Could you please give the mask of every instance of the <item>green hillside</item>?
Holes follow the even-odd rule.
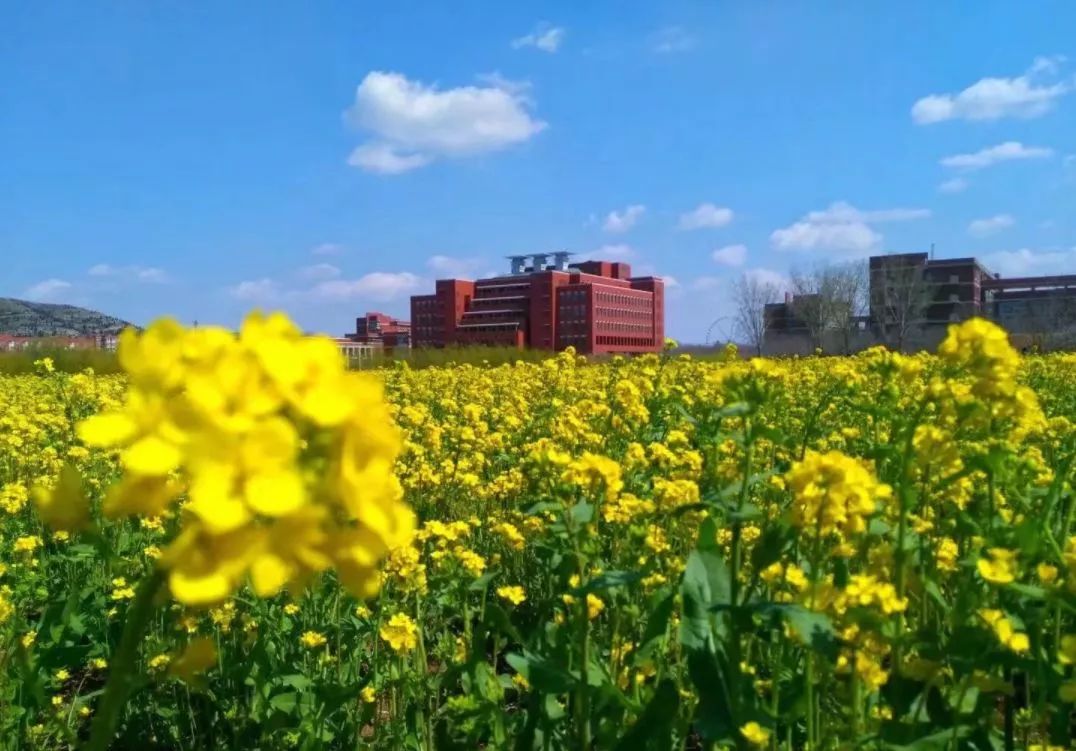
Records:
[[[48,336],[77,336],[116,333],[131,325],[126,321],[91,310],[71,305],[40,303],[8,298],[0,298],[0,334],[41,337]]]

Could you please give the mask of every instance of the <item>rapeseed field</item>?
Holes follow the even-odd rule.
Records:
[[[1019,356],[996,325],[977,319],[953,326],[937,353],[910,356],[874,349],[852,357],[699,361],[674,353],[590,364],[570,351],[540,362],[347,372],[329,340],[303,337],[285,317],[255,314],[235,333],[163,321],[121,340],[119,375],[61,374],[43,359],[36,374],[0,376],[0,747],[11,749],[753,749],[1070,749],[1076,698],[1075,355]]]

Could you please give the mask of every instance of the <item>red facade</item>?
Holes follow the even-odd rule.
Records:
[[[400,321],[380,312],[367,312],[364,316],[356,318],[356,331],[346,338],[358,343],[377,345],[390,349],[397,347],[410,348],[411,336],[411,324],[406,321]]]
[[[559,350],[572,346],[581,353],[637,353],[661,351],[664,340],[664,287],[662,279],[651,277],[632,278],[629,264],[603,261],[590,261],[569,266],[562,261],[548,266],[540,255],[532,266],[508,275],[474,281],[452,279],[437,281],[435,294],[411,297],[412,338],[416,347],[441,347],[449,345],[494,345]]]

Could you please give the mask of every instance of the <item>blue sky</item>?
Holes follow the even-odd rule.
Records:
[[[0,51],[0,295],[83,304],[142,323],[160,315],[234,325],[250,307],[285,308],[309,329],[341,334],[367,309],[406,314],[408,295],[428,289],[437,276],[481,274],[505,268],[504,254],[560,250],[630,260],[640,272],[670,276],[669,333],[700,342],[712,321],[730,312],[729,286],[743,272],[779,280],[791,270],[882,252],[936,249],[938,256],[977,255],[1003,274],[1076,271],[1076,5],[1069,2],[909,3],[720,2],[398,3],[6,3],[1,15],[6,37]]]

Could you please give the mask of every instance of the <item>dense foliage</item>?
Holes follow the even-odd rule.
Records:
[[[1076,701],[1076,501],[1070,484],[1076,450],[1076,356],[1019,357],[993,325],[973,320],[953,329],[937,355],[903,356],[878,349],[847,358],[705,362],[671,354],[589,365],[569,352],[540,363],[387,370],[379,374],[389,406],[382,417],[373,375],[343,384],[320,350],[286,350],[261,329],[239,345],[165,337],[126,362],[130,377],[51,373],[0,377],[0,738],[7,748],[67,748],[84,742],[105,707],[110,674],[129,666],[132,701],[118,707],[118,747],[129,748],[852,748],[1070,748],[1070,704]],[[314,540],[292,515],[314,508],[345,533],[408,518],[393,484],[418,517],[411,542],[380,545],[381,533],[362,538],[378,591],[346,564],[358,549],[331,535]],[[287,423],[254,453],[203,450],[219,428],[244,437],[269,418]],[[351,490],[337,487],[343,445],[354,458],[396,456]],[[213,460],[242,482],[244,510],[205,486]],[[270,468],[283,473],[281,487],[302,486],[301,502],[255,479]],[[256,542],[221,553],[221,540],[236,528]],[[125,650],[123,631],[143,621],[146,633]],[[287,368],[291,359],[309,363],[303,379]],[[215,580],[173,579],[183,569]],[[360,405],[334,411],[332,397]]]
[[[101,334],[114,334],[131,325],[123,320],[92,310],[72,305],[36,302],[0,297],[0,334],[34,337],[65,336],[81,336]]]

